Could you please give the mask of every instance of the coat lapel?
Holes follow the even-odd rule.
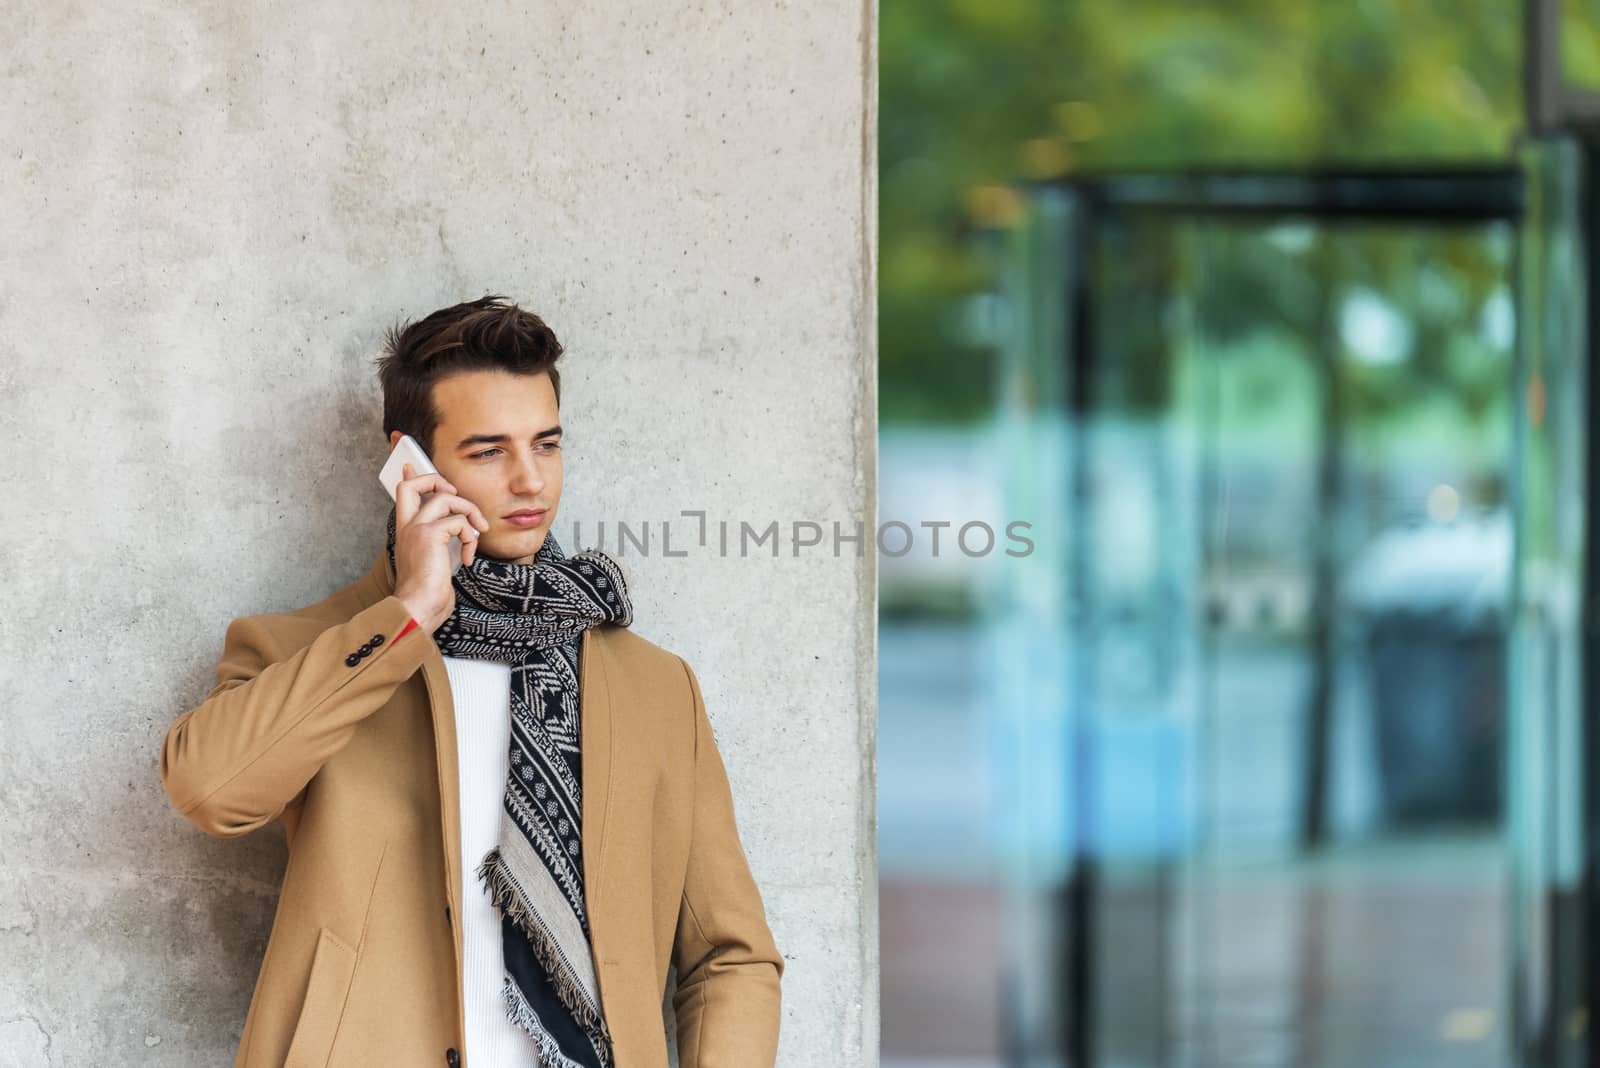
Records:
[[[605,831],[611,788],[614,731],[608,672],[606,630],[602,627],[591,627],[583,630],[580,666],[580,710],[582,850],[585,907],[589,917],[592,944],[597,937],[595,918],[597,905],[603,897]],[[600,953],[596,948],[595,955],[598,964]]]
[[[440,796],[441,823],[445,857],[446,898],[450,912],[455,964],[458,1028],[464,1036],[465,1022],[464,991],[460,977],[464,975],[464,957],[460,894],[461,849],[458,758],[453,699],[443,658],[429,636],[423,635],[428,645],[422,664],[422,675],[426,687],[434,738]]]

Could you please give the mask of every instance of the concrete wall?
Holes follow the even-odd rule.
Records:
[[[388,322],[496,291],[546,315],[566,344],[563,421],[569,429],[562,525],[576,518],[666,522],[689,508],[734,521],[873,521],[875,458],[875,7],[873,0],[646,5],[610,0],[469,13],[445,4],[20,3],[8,6],[0,132],[0,419],[6,543],[0,563],[0,1065],[225,1065],[232,1057],[269,927],[285,852],[278,827],[235,841],[209,840],[170,809],[157,777],[158,744],[171,720],[205,694],[229,618],[311,602],[362,573],[381,545],[388,500],[374,478],[385,449],[371,359]],[[640,631],[696,666],[733,781],[745,843],[787,963],[782,1065],[877,1063],[876,890],[873,831],[874,575],[870,555],[722,556],[693,546],[680,517],[672,537],[688,558],[627,557]]]

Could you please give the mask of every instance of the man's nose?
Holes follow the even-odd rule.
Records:
[[[512,492],[519,495],[534,494],[543,489],[543,481],[535,458],[530,455],[522,458],[514,471],[511,488]]]

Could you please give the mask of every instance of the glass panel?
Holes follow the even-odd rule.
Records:
[[[1584,785],[1582,711],[1582,636],[1583,542],[1587,523],[1584,486],[1587,386],[1583,359],[1586,277],[1579,230],[1580,152],[1569,142],[1530,145],[1524,154],[1529,196],[1521,259],[1522,331],[1517,389],[1516,542],[1511,667],[1510,827],[1514,854],[1513,1005],[1518,1047],[1528,1065],[1565,1067],[1588,1064],[1587,996],[1582,967],[1589,936],[1584,923],[1582,819]]]
[[[1092,251],[1089,344],[1090,362],[1083,375],[1085,435],[1084,488],[1074,501],[1084,536],[1081,612],[1071,641],[1084,667],[1074,680],[1074,697],[1080,708],[1079,740],[1089,892],[1090,993],[1087,997],[1089,1064],[1164,1064],[1182,1053],[1180,935],[1183,858],[1201,831],[1193,801],[1200,738],[1193,732],[1191,704],[1203,677],[1196,595],[1201,585],[1199,465],[1175,406],[1183,388],[1183,353],[1172,341],[1184,332],[1182,230],[1165,218],[1115,217],[1101,227]]]
[[[878,818],[882,960],[881,1059],[886,1068],[928,1066],[1062,1068],[1068,1061],[1063,1008],[1070,990],[1064,969],[1070,926],[1060,904],[1069,899],[1076,868],[1067,677],[1072,659],[1068,641],[1067,496],[1073,447],[1066,410],[1065,345],[1071,330],[1063,295],[1071,288],[1073,199],[1047,194],[1025,206],[1020,226],[988,232],[980,249],[1007,277],[1006,293],[984,294],[953,316],[974,339],[999,349],[1001,409],[985,428],[888,426],[879,433],[879,526],[905,521],[915,528],[916,550],[879,556]],[[976,560],[958,550],[964,523],[987,520],[997,535],[997,550]],[[948,521],[939,553],[922,523]]]
[[[1069,683],[1087,659],[1070,641],[1069,622],[1081,557],[1070,503],[1081,446],[1069,415],[1071,350],[1080,281],[1077,249],[1079,202],[1069,193],[1045,190],[1030,203],[1028,219],[1007,237],[1005,319],[999,410],[992,430],[1006,517],[1027,523],[1033,551],[992,570],[985,598],[987,658],[995,666],[986,700],[995,769],[996,839],[1005,890],[1003,1021],[1009,1066],[1055,1068],[1077,1062],[1075,1016],[1082,985],[1068,964],[1077,952],[1076,910],[1083,890],[1081,854],[1083,847],[1073,744],[1075,708]]]
[[[1514,324],[1508,223],[1465,227],[1194,223],[1181,226],[1194,329],[1183,341],[1187,387],[1176,408],[1194,427],[1202,467],[1204,680],[1196,699],[1198,837],[1185,875],[1183,1035],[1199,1063],[1503,1065],[1505,1057],[1503,894],[1505,854],[1500,833],[1505,627],[1511,549],[1507,489]]]
[[[1231,1067],[1242,1065],[1504,1065],[1508,1050],[1503,797],[1505,635],[1512,553],[1508,493],[1515,324],[1510,224],[1368,225],[1192,218],[1130,212],[1101,219],[1088,250],[1081,360],[1065,447],[1071,510],[1065,558],[1067,792],[1058,809],[1074,860],[1058,886],[1055,993],[1078,1064]]]

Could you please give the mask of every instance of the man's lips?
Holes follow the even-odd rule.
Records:
[[[503,517],[511,525],[524,528],[536,526],[543,521],[546,514],[546,510],[521,510],[508,514]]]

